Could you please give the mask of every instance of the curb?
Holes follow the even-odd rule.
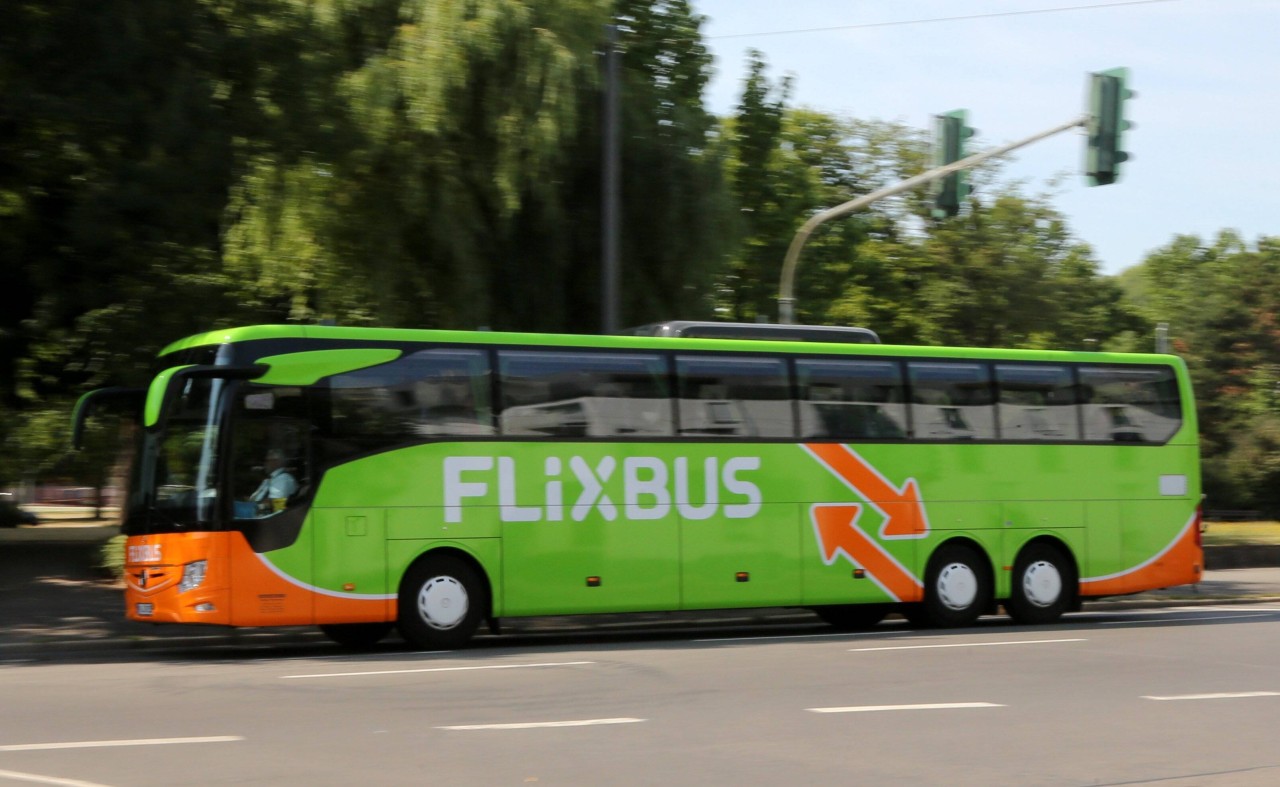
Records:
[[[21,642],[0,643],[0,662],[22,658],[27,655],[78,653],[107,649],[123,653],[164,651],[169,649],[234,647],[238,648],[309,645],[332,645],[335,653],[359,653],[332,643],[313,626],[292,626],[254,629],[214,626],[202,627],[210,630],[208,634],[142,635],[123,635],[89,638],[44,638]],[[788,625],[819,625],[813,613],[785,609],[731,617],[654,620],[628,620],[629,616],[619,616],[614,622],[582,623],[557,626],[555,621],[564,621],[566,616],[523,619],[531,622],[505,628],[504,635],[627,634],[638,637],[657,631],[681,629],[769,625],[781,631]],[[1086,601],[1081,612],[1133,610],[1245,604],[1280,603],[1280,595],[1181,598],[1175,597]],[[1070,616],[1059,622],[1071,622]]]

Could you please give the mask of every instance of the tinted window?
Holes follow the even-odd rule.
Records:
[[[1081,408],[1085,439],[1124,442],[1164,442],[1171,438],[1181,425],[1181,410],[1176,377],[1172,368],[1159,366],[1127,367],[1081,366],[1079,370],[1082,404]]]
[[[1014,441],[1071,441],[1080,439],[1080,431],[1075,388],[1072,372],[1069,367],[1049,364],[1025,365],[1017,364],[996,364],[995,369],[999,400],[1000,439]]]
[[[793,406],[785,360],[775,358],[687,356],[678,356],[676,361],[680,396],[679,419],[681,434],[694,436],[794,437]]]
[[[334,376],[328,382],[332,403],[331,431],[334,437],[379,441],[447,436],[468,436],[493,434],[493,426],[487,353],[482,350],[436,348],[416,352],[389,363]]]
[[[925,362],[910,362],[908,365],[912,396],[911,412],[913,434],[917,439],[944,440],[993,439],[995,435],[995,421],[992,403],[992,389],[986,365],[969,363]]]
[[[660,354],[567,352],[549,351],[504,351],[499,353],[500,384],[502,393],[501,433],[507,435],[540,435],[573,437],[666,436],[672,433],[671,403],[667,389],[666,364]]]
[[[871,440],[904,438],[906,417],[900,366],[897,362],[870,360],[802,360],[795,362],[800,401],[799,415],[802,437]]]

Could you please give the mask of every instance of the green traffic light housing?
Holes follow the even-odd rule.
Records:
[[[1116,182],[1120,175],[1120,164],[1130,159],[1130,155],[1122,149],[1123,132],[1133,127],[1124,117],[1124,104],[1127,99],[1135,97],[1136,93],[1128,88],[1129,70],[1125,68],[1115,68],[1090,74],[1088,134],[1085,171],[1087,184],[1091,186],[1106,185]]]
[[[954,110],[935,117],[934,166],[946,166],[967,157],[966,141],[975,134],[975,130],[967,125],[967,110]],[[970,189],[967,172],[963,171],[951,173],[937,182],[932,213],[936,218],[955,216],[968,196]]]

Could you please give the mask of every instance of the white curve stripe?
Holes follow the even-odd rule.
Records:
[[[1061,639],[1015,641],[960,643],[920,645],[908,645],[850,649],[849,652],[893,651],[898,650],[956,648],[1004,646],[1019,645],[1083,642],[1088,640],[1084,638],[1065,638]]]
[[[523,664],[441,667],[337,673],[289,675],[280,676],[284,679],[326,678],[360,676],[425,673],[515,669],[589,665],[597,662],[590,661],[573,661],[565,662],[531,663]]]
[[[1280,692],[1270,691],[1256,691],[1254,692],[1215,693],[1163,696],[1143,696],[1143,699],[1158,701],[1202,700],[1219,699],[1228,699],[1262,697],[1280,696]]]
[[[203,737],[167,738],[66,742],[31,744],[0,745],[0,752],[14,751],[58,750],[63,749],[120,747],[160,745],[218,743],[244,741],[243,736],[209,736]]]
[[[639,718],[608,718],[598,719],[540,722],[483,724],[439,726],[435,729],[450,730],[511,730],[541,728],[555,728],[640,723],[648,720]]]
[[[1002,704],[983,702],[966,702],[962,703],[944,703],[893,705],[810,708],[805,710],[817,713],[846,713],[912,710],[939,710],[1008,707]]]
[[[0,779],[19,781],[63,787],[109,787],[103,784],[73,779],[67,779],[6,770],[0,770]]]
[[[1186,524],[1165,547],[1152,557],[1141,563],[1118,572],[1106,575],[1082,578],[1078,581],[1082,584],[1103,581],[1122,577],[1140,570],[1156,562],[1175,547],[1191,527],[1195,527],[1196,513],[1193,511]]]
[[[302,582],[284,572],[276,566],[262,554],[254,552],[255,556],[264,566],[278,577],[299,588],[317,594],[331,597],[355,600],[394,600],[398,598],[398,594],[366,594],[350,593],[330,590]]]

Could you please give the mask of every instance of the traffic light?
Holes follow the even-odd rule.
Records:
[[[1127,87],[1129,73],[1127,68],[1116,68],[1090,74],[1088,136],[1086,158],[1086,180],[1089,186],[1108,185],[1119,179],[1120,164],[1130,158],[1129,154],[1121,149],[1123,133],[1133,125],[1124,119],[1124,101],[1137,95]]]
[[[975,133],[974,129],[967,126],[967,110],[955,110],[935,117],[934,160],[935,167],[945,166],[966,157],[966,140]],[[933,215],[938,218],[956,215],[969,193],[968,173],[962,170],[948,175],[936,182]]]

